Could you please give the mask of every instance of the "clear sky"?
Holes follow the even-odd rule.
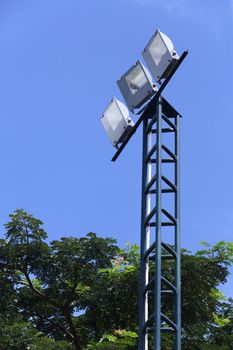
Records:
[[[104,236],[114,236],[122,246],[127,241],[139,243],[140,225],[141,157],[141,130],[136,134],[116,163],[110,161],[114,151],[98,119],[113,95],[122,100],[116,81],[125,71],[141,57],[141,52],[157,27],[170,36],[179,54],[188,47],[190,54],[166,89],[165,96],[183,116],[181,128],[182,246],[194,251],[200,247],[199,241],[215,243],[220,240],[233,241],[233,167],[232,163],[233,139],[233,100],[232,92],[233,70],[233,0],[32,0],[0,0],[0,99],[1,135],[0,139],[1,169],[0,175],[1,197],[0,223],[2,234],[9,214],[17,208],[23,208],[43,221],[50,240],[69,235],[80,236],[92,231]]]

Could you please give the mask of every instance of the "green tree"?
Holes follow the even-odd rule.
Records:
[[[93,232],[82,238],[68,237],[49,243],[41,222],[22,210],[16,210],[10,217],[10,221],[6,226],[6,239],[0,240],[0,290],[1,294],[0,307],[0,346],[1,350],[52,349],[67,349],[72,348],[79,350],[105,349],[136,350],[138,313],[139,255],[137,246],[128,244],[125,249],[119,249],[114,239],[97,237]],[[183,326],[182,333],[184,350],[192,349],[197,350],[217,349],[228,350],[232,349],[233,309],[232,300],[226,300],[218,289],[221,284],[226,282],[233,255],[233,243],[220,242],[212,247],[205,243],[202,250],[194,254],[184,250],[182,254],[182,304]],[[163,275],[172,280],[174,266],[169,262],[163,266]],[[172,338],[166,335],[163,340],[164,349],[172,350]],[[166,298],[163,304],[163,310],[166,314],[172,307],[171,298]]]
[[[116,255],[118,248],[115,244],[115,240],[99,238],[93,233],[89,233],[86,238],[63,238],[59,241],[54,241],[49,245],[44,240],[48,237],[42,227],[42,222],[22,210],[18,210],[10,216],[11,220],[6,226],[6,240],[0,241],[0,264],[17,296],[16,310],[28,321],[33,321],[37,328],[58,340],[69,340],[74,345],[75,349],[80,350],[82,345],[81,335],[82,327],[78,320],[82,318],[78,314],[85,309],[85,295],[95,284],[98,277],[97,273],[99,269],[111,266],[111,261]]]

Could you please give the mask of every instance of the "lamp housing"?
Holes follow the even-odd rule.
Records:
[[[142,53],[142,55],[152,75],[156,82],[158,82],[162,79],[166,78],[178,59],[180,58],[177,53],[174,49],[174,45],[168,36],[162,33],[158,28],[150,40]]]
[[[144,104],[156,91],[156,87],[153,83],[152,78],[149,72],[143,64],[139,61],[137,61],[136,64],[131,67],[117,82],[119,88],[130,111],[134,109],[138,108]]]
[[[129,112],[126,106],[120,101],[113,97],[111,101],[101,117],[101,122],[105,130],[107,135],[111,142],[114,147],[123,142],[131,130],[134,125],[133,121],[130,117]]]

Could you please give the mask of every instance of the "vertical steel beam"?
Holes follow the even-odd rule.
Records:
[[[175,199],[175,215],[176,219],[175,234],[175,250],[177,254],[176,256],[175,275],[175,284],[177,292],[176,291],[175,306],[175,316],[177,328],[176,337],[176,345],[175,350],[181,350],[181,268],[180,245],[180,117],[178,114],[175,119],[176,130],[175,135],[175,154],[177,160],[175,164],[175,184],[176,188]]]
[[[150,225],[146,225],[145,230],[146,238],[146,242],[145,246],[146,250],[147,251],[150,246],[151,240],[151,230]],[[150,216],[151,210],[151,195],[149,191],[149,193],[145,193],[145,187],[144,189],[144,195],[146,195],[146,212],[147,218],[149,214]],[[146,181],[147,185],[151,181],[152,177],[152,166],[151,161],[148,162],[147,163],[145,159],[147,170],[147,177]],[[152,132],[148,133],[145,129],[145,133],[147,134],[147,155],[152,149]],[[148,320],[149,316],[149,302],[148,298],[149,296],[147,291],[145,294],[146,314],[146,320]],[[150,267],[148,258],[145,257],[146,269],[146,285],[148,285],[149,281],[149,269]],[[148,350],[148,332],[145,332],[145,350]],[[148,127],[148,118],[147,121],[146,127]],[[145,223],[144,221],[144,225],[145,227]],[[145,256],[145,252],[144,255]]]
[[[156,126],[156,235],[155,266],[155,288],[154,286],[155,302],[154,312],[155,318],[155,329],[154,350],[160,350],[161,346],[161,330],[160,332],[161,324],[161,208],[161,194],[162,160],[162,134],[161,130],[162,126],[162,100],[160,96],[156,108],[157,119]]]
[[[147,259],[145,259],[145,253],[148,247],[148,241],[147,230],[145,226],[145,221],[147,209],[147,197],[145,192],[145,188],[147,183],[148,169],[146,161],[146,157],[148,152],[148,141],[146,129],[147,129],[148,120],[146,117],[143,121],[143,136],[142,159],[142,183],[141,206],[141,233],[140,256],[140,277],[139,300],[139,350],[148,350],[148,345],[147,334],[144,330],[144,325],[148,318],[148,293],[144,293],[145,288],[148,282],[148,276],[149,272]]]

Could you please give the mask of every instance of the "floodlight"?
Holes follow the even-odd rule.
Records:
[[[156,90],[155,86],[152,81],[151,75],[143,64],[139,61],[137,61],[136,64],[131,67],[117,82],[118,85],[128,107],[130,111],[141,106],[141,105],[147,101],[149,97],[153,95]]]
[[[101,117],[101,121],[104,128],[113,146],[117,146],[118,144],[123,142],[131,130],[134,125],[134,123],[130,117],[129,112],[126,106],[120,101],[113,97],[110,103],[106,109]]]
[[[148,65],[150,71],[156,82],[160,81],[162,79],[166,78],[170,71],[173,67],[176,62],[179,58],[179,57],[175,50],[174,51],[174,46],[171,40],[163,33],[159,29],[158,28],[155,33],[151,39],[142,53],[143,57]]]

